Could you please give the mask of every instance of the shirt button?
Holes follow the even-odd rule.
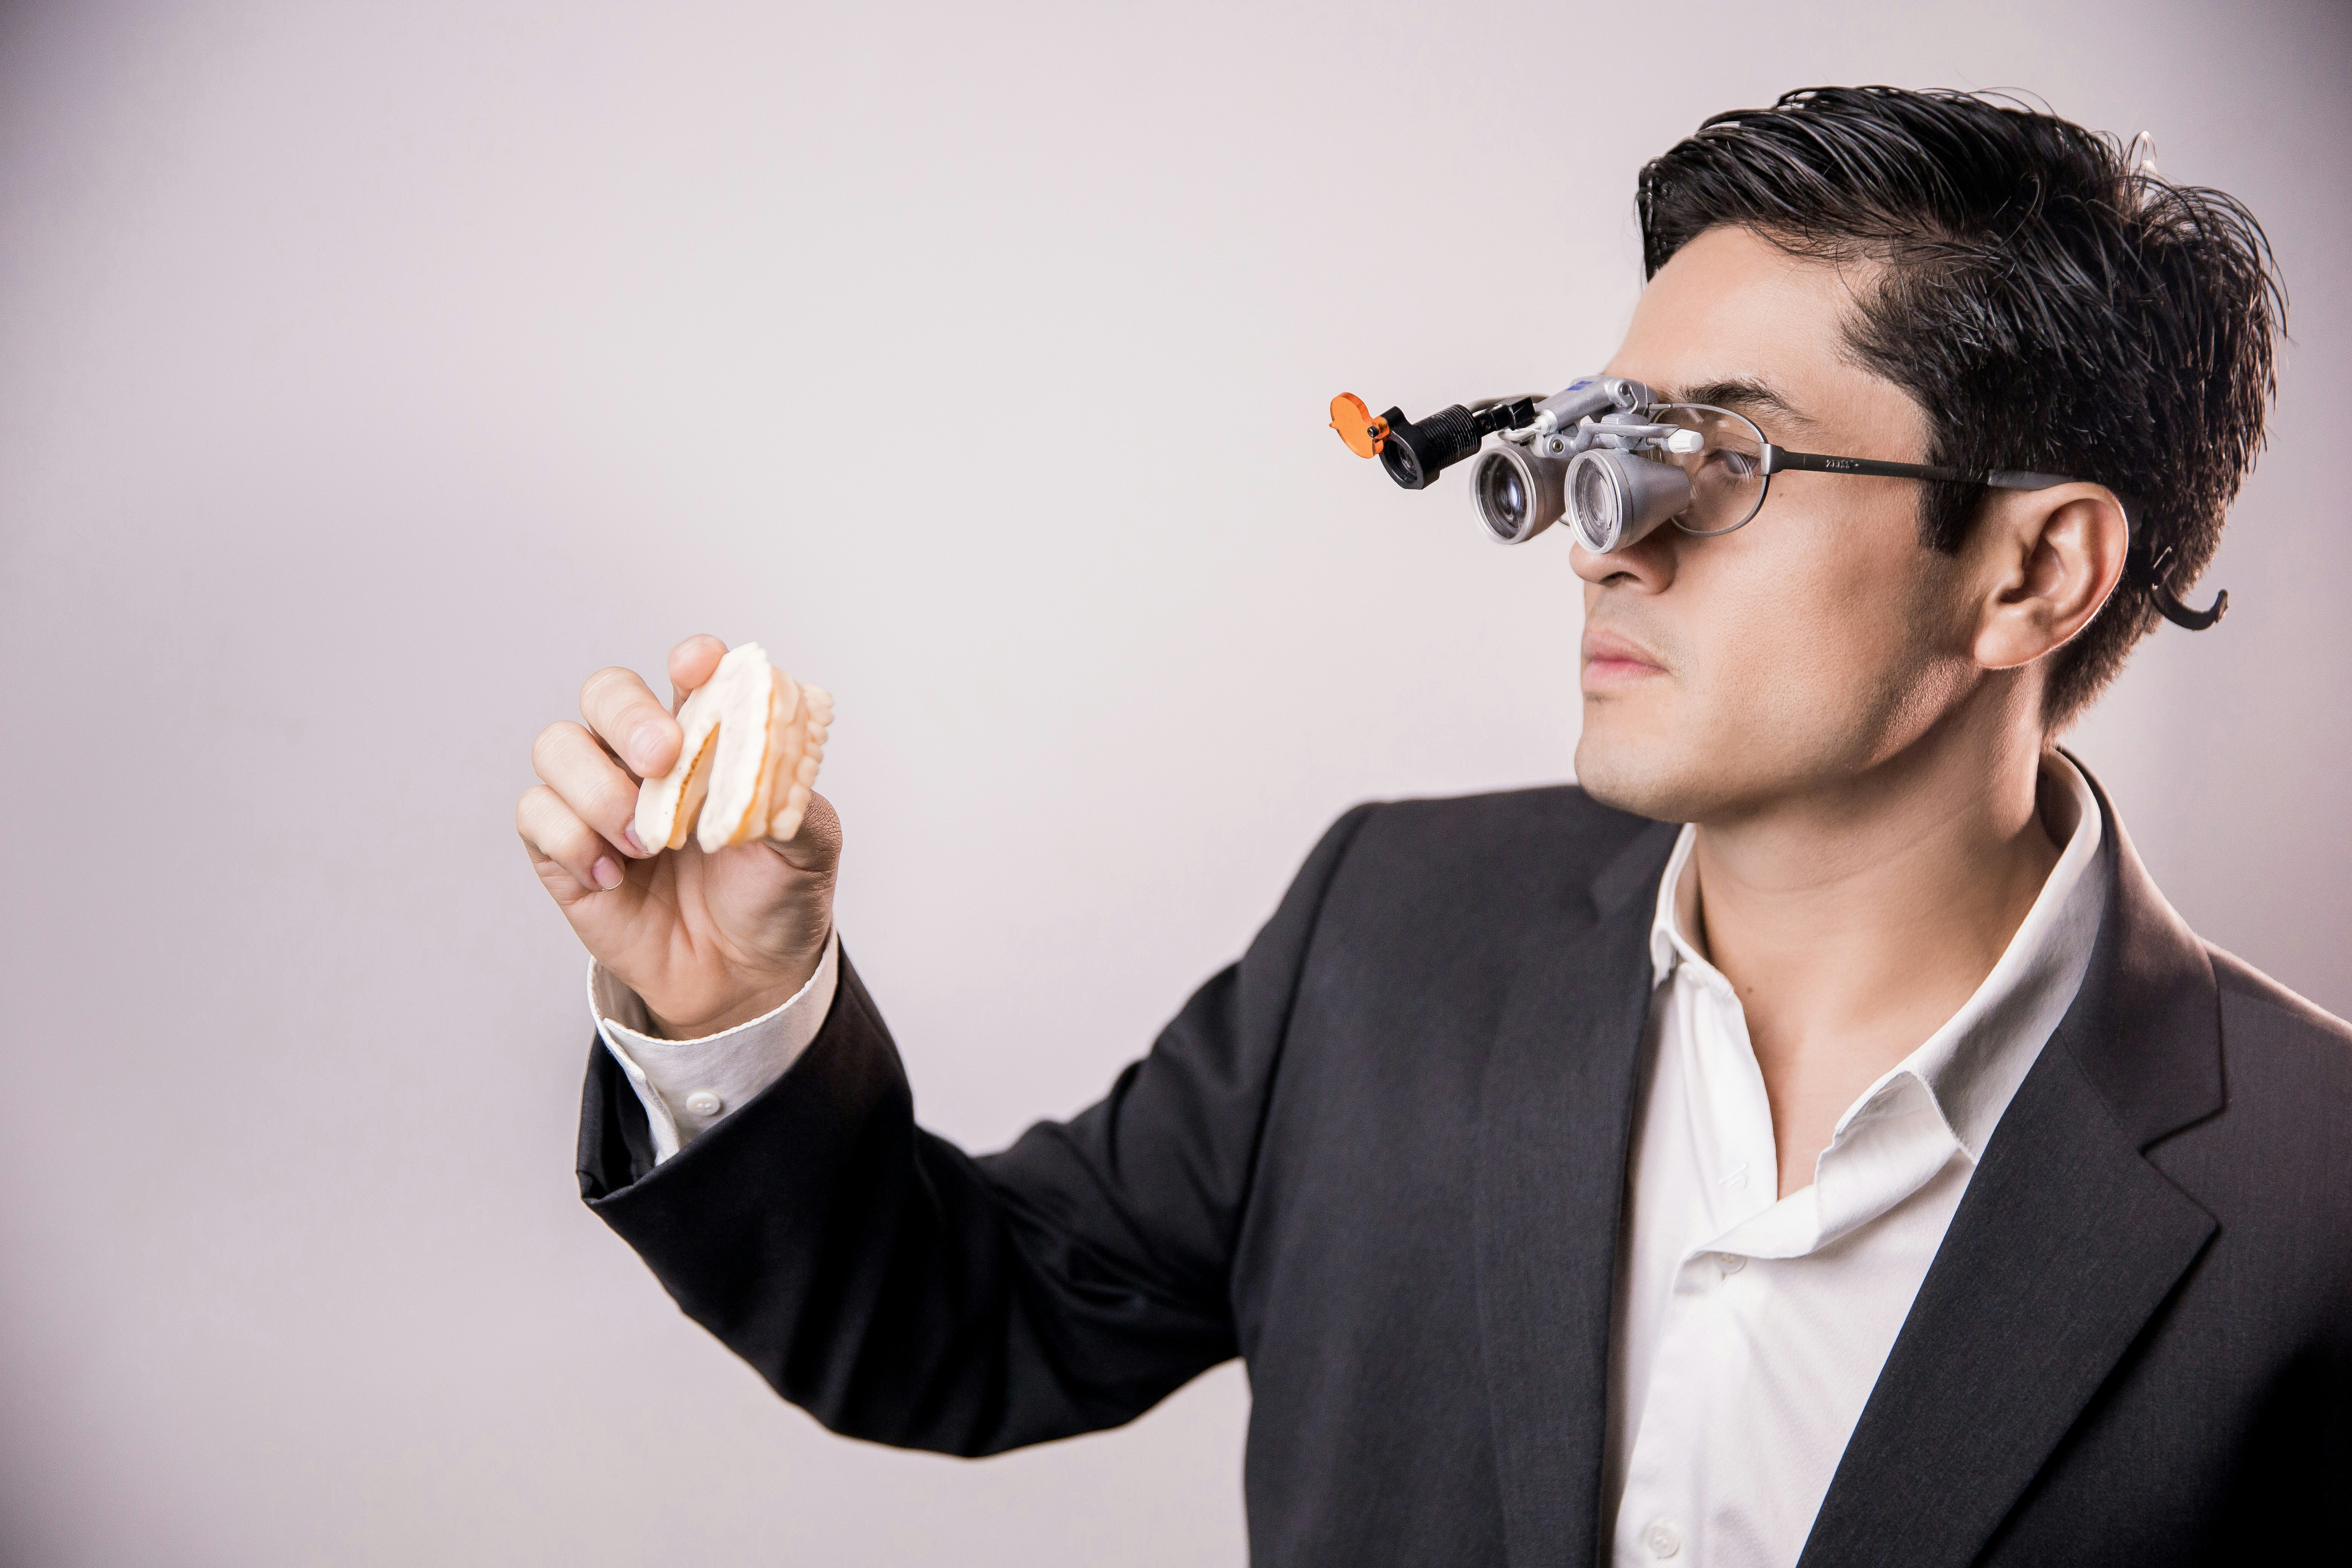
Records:
[[[709,1117],[718,1115],[724,1109],[724,1102],[719,1095],[708,1090],[700,1090],[688,1095],[685,1102],[688,1110],[697,1116]]]
[[[1679,1533],[1669,1521],[1660,1520],[1652,1523],[1643,1534],[1643,1542],[1654,1557],[1661,1559],[1672,1558],[1678,1553],[1682,1542]]]
[[[1743,1256],[1731,1253],[1718,1254],[1717,1259],[1718,1265],[1723,1273],[1727,1275],[1737,1273],[1745,1268],[1747,1260]]]

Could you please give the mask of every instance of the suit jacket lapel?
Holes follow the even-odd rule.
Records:
[[[1595,1562],[1605,1428],[1609,1335],[1633,1100],[1651,987],[1647,939],[1654,891],[1677,831],[1662,824],[1641,832],[1592,884],[1533,930],[1511,987],[1482,1088],[1476,1195],[1478,1303],[1509,1554],[1515,1568],[1579,1568]]]
[[[2152,1142],[2221,1109],[2219,998],[2206,951],[2157,892],[2102,793],[2110,898],[2084,989],[2001,1119],[1849,1442],[1800,1563],[1806,1568],[1848,1563],[1962,1564],[1975,1559],[2084,1408],[2201,1251],[2216,1226],[2211,1216],[2142,1157]]]

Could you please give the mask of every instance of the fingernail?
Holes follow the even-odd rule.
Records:
[[[628,748],[632,760],[641,776],[648,773],[647,763],[661,736],[661,727],[648,721],[631,733]]]
[[[599,890],[610,890],[619,885],[623,879],[623,873],[613,859],[609,857],[601,857],[592,868],[592,876]]]
[[[631,825],[624,828],[624,837],[630,850],[635,854],[641,857],[646,856],[649,852],[646,849]]]

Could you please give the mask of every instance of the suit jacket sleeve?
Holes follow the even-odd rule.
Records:
[[[814,1040],[784,1077],[656,1169],[642,1106],[599,1041],[591,1047],[578,1171],[588,1205],[635,1248],[686,1312],[751,1363],[779,1393],[839,1433],[898,1446],[976,1456],[1122,1424],[1237,1349],[1230,1272],[1285,1034],[1327,888],[1372,805],[1352,810],[1328,832],[1242,960],[1208,981],[1101,1101],[1066,1123],[1038,1123],[1005,1152],[976,1159],[916,1126],[903,1067],[878,1010],[844,952],[835,1004]]]

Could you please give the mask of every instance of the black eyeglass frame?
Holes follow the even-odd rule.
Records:
[[[1691,529],[1675,521],[1677,530],[1694,538],[1719,537],[1747,526],[1768,500],[1771,479],[1776,473],[1794,471],[1896,478],[1929,482],[1977,484],[1991,488],[2032,491],[2070,483],[2099,483],[2034,471],[2002,469],[1966,470],[1945,467],[1793,451],[1771,443],[1751,418],[1717,405],[1692,404],[1657,404],[1642,410],[1645,416],[1683,409],[1724,416],[1748,428],[1757,437],[1762,482],[1750,512],[1729,527],[1706,531]],[[2159,612],[2168,619],[2189,630],[2204,630],[2219,621],[2227,609],[2228,591],[2219,591],[2212,605],[2202,611],[2190,609],[2174,595],[2162,577],[2172,552],[2168,548],[2151,561],[2140,546],[2137,500],[2105,485],[2115,495],[2124,513],[2130,540],[2126,554],[2126,571],[2144,584]]]

